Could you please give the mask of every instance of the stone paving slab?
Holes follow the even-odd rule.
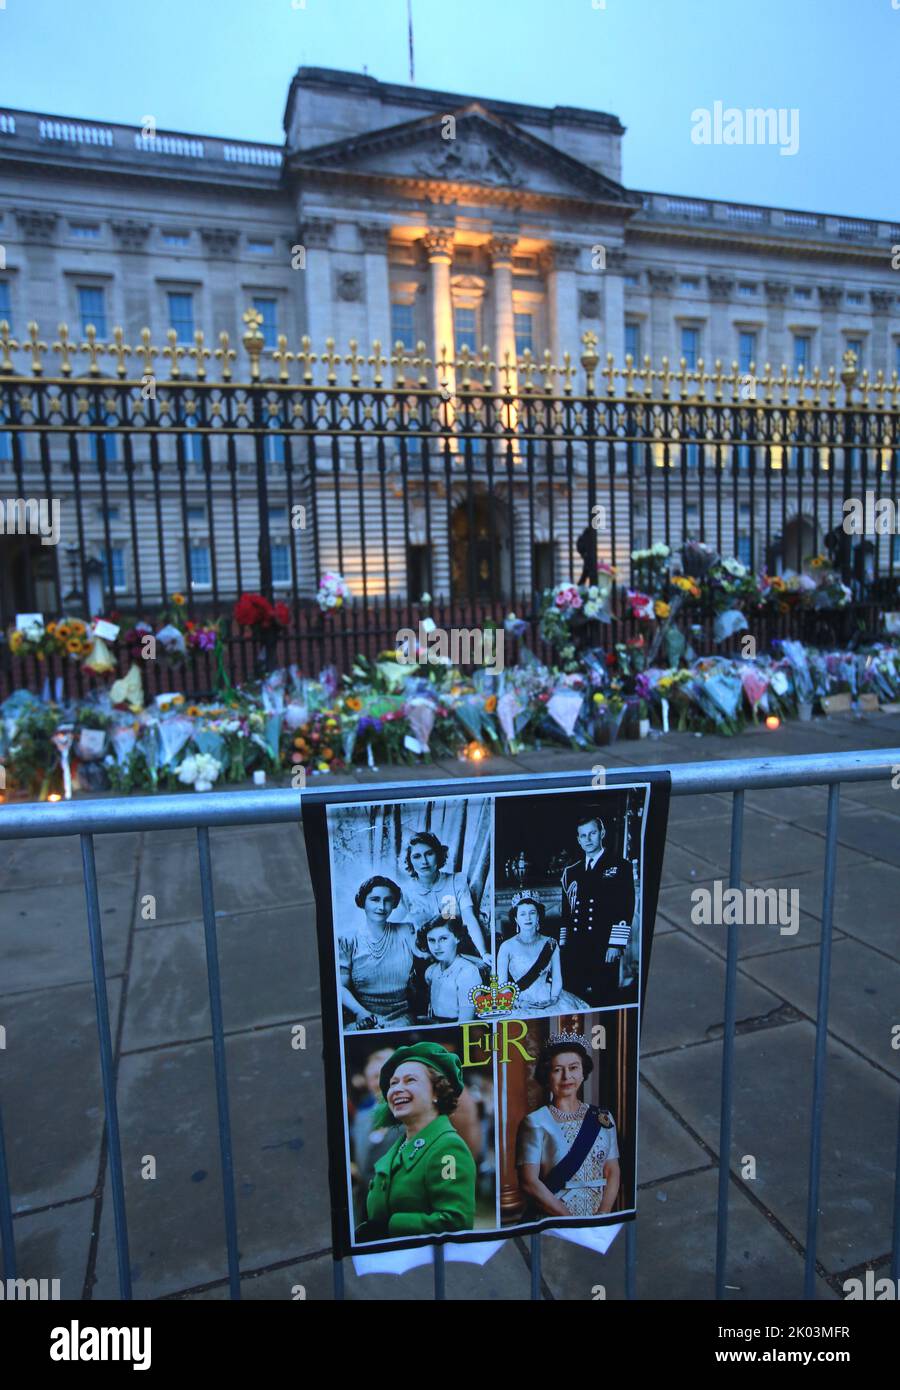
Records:
[[[724,962],[679,932],[663,936],[653,944],[641,1042],[642,1054],[704,1042],[722,1027],[724,1019]],[[760,1018],[780,1008],[782,1001],[775,995],[744,977],[739,977],[737,991],[737,1017],[739,1021]]]
[[[91,1194],[96,1187],[104,1116],[93,986],[79,984],[0,998],[0,1008],[6,1029],[6,1050],[2,1053],[4,1128],[14,1213]],[[111,1031],[115,1039],[122,990],[118,979],[107,983]]]
[[[869,856],[900,867],[900,817],[872,808],[865,808],[847,805],[841,807],[838,822],[838,842]],[[807,829],[825,835],[827,815],[824,810],[808,815],[806,822]]]
[[[869,860],[842,870],[839,862],[835,885],[833,924],[835,929],[864,942],[896,959],[900,957],[900,870],[874,860]],[[823,898],[822,872],[815,874],[797,875],[787,879],[772,879],[767,886],[778,888],[797,888],[803,908],[811,915],[821,917]]]
[[[216,920],[225,1026],[228,1032],[311,1017],[320,1011],[318,965],[312,904],[250,911]],[[209,1036],[211,1031],[203,922],[153,927],[136,933],[129,977],[129,993],[122,1044],[125,1051]]]
[[[4,994],[91,980],[92,974],[85,897],[80,885],[54,883],[40,889],[16,887],[0,893],[0,954],[2,958],[0,977]],[[99,886],[102,937],[107,978],[121,974],[125,967],[133,911],[134,874],[104,877]]]
[[[312,891],[299,821],[297,825],[273,825],[256,828],[231,827],[210,831],[210,839],[215,905],[218,912],[229,913],[276,906],[289,901],[312,901]],[[189,921],[202,917],[197,840],[155,844],[153,834],[148,834],[142,858],[138,891],[141,901],[148,893],[156,898],[155,923]],[[148,929],[154,923],[142,920],[135,924]]]
[[[638,1185],[654,1183],[691,1171],[710,1166],[714,1161],[645,1084],[640,1085],[638,1106],[639,1128],[638,1159]],[[645,1204],[649,1204],[649,1196],[645,1194],[639,1199]]]
[[[727,876],[727,860],[718,864],[710,858],[702,856],[694,848],[686,849],[673,842],[670,833],[665,848],[662,872],[662,885],[686,884],[702,879]]]
[[[786,822],[778,821],[766,816],[745,816],[743,828],[742,876],[745,883],[814,869],[824,862],[825,845],[823,837]],[[730,857],[730,817],[721,816],[699,819],[689,825],[675,825],[669,830],[668,841],[704,857],[709,862],[728,865]],[[864,856],[858,851],[843,849],[838,855],[839,870],[861,861]]]
[[[482,1267],[469,1262],[445,1261],[446,1299],[483,1303],[490,1301],[524,1301],[530,1297],[530,1273],[517,1239],[503,1241],[499,1251]],[[242,1299],[284,1300],[292,1298],[298,1285],[303,1286],[307,1300],[333,1300],[333,1264],[329,1256],[291,1264],[242,1281]],[[434,1296],[434,1277],[432,1264],[418,1267],[401,1275],[381,1274],[356,1275],[351,1258],[343,1261],[345,1301],[432,1301]],[[226,1286],[188,1296],[193,1300],[227,1300],[229,1292]]]
[[[897,1023],[900,998],[900,963],[846,936],[833,944],[828,1014],[829,1030],[876,1064],[900,1078],[900,1051],[892,1046],[892,1029]],[[774,992],[790,1000],[814,1021],[818,1018],[817,999],[820,950],[816,944],[797,951],[758,958],[743,965],[745,973]]]
[[[661,921],[665,920],[700,944],[723,958],[727,957],[727,927],[718,925],[706,926],[694,924],[691,919],[692,904],[691,893],[698,887],[714,893],[714,880],[662,888],[660,894],[656,930],[660,930]],[[800,908],[798,930],[795,935],[782,934],[779,925],[751,924],[740,926],[738,934],[738,958],[742,960],[748,957],[795,949],[806,946],[820,938],[821,924],[819,919]],[[815,876],[807,875],[810,891],[816,891],[821,900],[821,885]],[[798,889],[801,904],[806,901],[804,889]],[[842,937],[843,933],[833,931],[833,940]],[[783,880],[782,888],[796,881]],[[727,885],[727,879],[719,880]]]
[[[60,1300],[81,1300],[84,1287],[87,1258],[93,1226],[95,1203],[93,1197],[85,1200],[17,1217],[14,1222],[17,1277],[25,1279],[60,1279]]]
[[[212,1052],[211,1043],[202,1043],[123,1057],[120,1066],[119,1097],[132,1273],[136,1298],[152,1298],[219,1279],[227,1269]],[[309,1027],[307,1050],[292,1050],[289,1029],[277,1028],[227,1038],[226,1045],[241,1259],[257,1267],[330,1247],[330,1227],[320,1026]],[[112,1204],[106,1190],[100,1229],[94,1298],[116,1298],[117,1284]],[[140,1177],[144,1155],[156,1156],[158,1177],[151,1180]]]
[[[83,896],[83,875],[80,838],[68,836],[27,840],[0,841],[0,884],[7,889],[23,890],[28,888],[43,889],[50,885],[74,883]],[[139,841],[138,832],[102,834],[94,837],[95,862],[98,878],[134,871]]]
[[[663,1188],[639,1191],[636,1251],[636,1293],[642,1300],[712,1300],[715,1295],[717,1173],[713,1170],[668,1181]],[[802,1297],[804,1268],[802,1258],[747,1198],[734,1189],[730,1199],[730,1210],[726,1301],[793,1300]],[[595,1301],[597,1286],[605,1286],[607,1300],[624,1298],[625,1235],[620,1232],[606,1256],[599,1256],[571,1244],[555,1240],[542,1240],[543,1275],[555,1299]],[[816,1285],[816,1298],[826,1299],[836,1297],[821,1278]]]
[[[827,1048],[827,1085],[824,1111],[818,1254],[826,1269],[834,1273],[883,1257],[890,1247],[894,1165],[896,1152],[898,1086],[839,1042],[830,1039]],[[807,1178],[815,1030],[811,1023],[801,1021],[736,1037],[732,1169],[737,1173],[744,1154],[756,1157],[757,1179],[746,1184],[756,1198],[779,1219],[801,1245],[805,1243]],[[710,1044],[643,1060],[643,1073],[669,1104],[714,1151],[718,1151],[722,1043]]]

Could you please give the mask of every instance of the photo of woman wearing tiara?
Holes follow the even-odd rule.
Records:
[[[408,877],[403,889],[403,901],[400,915],[417,928],[423,927],[438,917],[461,920],[465,929],[460,948],[460,955],[476,955],[487,960],[491,959],[488,936],[475,909],[473,892],[464,874],[447,871],[444,867],[449,856],[449,847],[430,831],[416,831],[409,839],[401,861]]]
[[[533,1077],[545,1090],[548,1103],[527,1115],[519,1124],[516,1148],[516,1163],[520,1188],[527,1195],[531,1208],[525,1219],[551,1215],[586,1218],[610,1213],[615,1203],[621,1181],[616,1127],[611,1112],[583,1101],[584,1082],[593,1070],[592,1048],[583,1035],[564,1033],[552,1035],[539,1056]]]
[[[546,911],[544,903],[529,892],[520,892],[513,896],[509,920],[517,933],[500,944],[497,957],[498,984],[514,983],[519,990],[513,1015],[544,1013],[584,1013],[589,1005],[576,995],[563,989],[559,944],[554,938],[542,932]]]

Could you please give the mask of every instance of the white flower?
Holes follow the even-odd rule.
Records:
[[[222,767],[218,760],[211,755],[200,753],[186,757],[177,770],[177,776],[179,781],[186,785],[193,785],[196,791],[209,791],[221,773]]]

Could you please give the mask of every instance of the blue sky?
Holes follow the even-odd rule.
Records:
[[[900,0],[604,0],[518,0],[413,0],[417,85],[543,105],[563,104],[613,112],[625,124],[624,180],[630,187],[899,220]],[[0,101],[6,106],[138,125],[145,114],[154,115],[160,128],[281,143],[283,104],[290,78],[301,63],[368,72],[382,80],[408,82],[407,0],[245,0],[7,0],[0,12]],[[782,156],[777,146],[692,144],[691,112],[718,102],[734,107],[773,107],[799,111],[799,151]]]

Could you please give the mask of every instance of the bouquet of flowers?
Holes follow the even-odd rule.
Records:
[[[210,791],[222,772],[222,764],[209,753],[192,754],[185,758],[177,770],[177,779],[185,785],[190,786],[197,792]]]
[[[279,601],[274,604],[262,595],[257,593],[243,593],[234,606],[233,615],[235,622],[242,626],[252,627],[261,633],[288,627],[290,622],[290,613],[286,603]]]
[[[340,574],[330,572],[323,575],[320,581],[317,594],[317,601],[323,613],[327,613],[333,610],[341,608],[350,604],[352,600],[350,588],[346,581]]]
[[[631,554],[631,573],[632,583],[636,589],[655,595],[664,592],[671,553],[668,546],[660,542],[647,549],[634,550]]]

